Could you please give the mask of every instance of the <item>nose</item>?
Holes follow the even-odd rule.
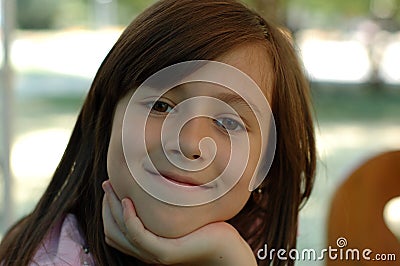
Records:
[[[188,121],[182,128],[179,134],[179,143],[182,154],[187,158],[192,160],[199,159],[204,156],[200,149],[200,144],[201,140],[207,137],[212,138],[210,130],[211,125],[210,124],[210,119],[205,117],[197,117]]]

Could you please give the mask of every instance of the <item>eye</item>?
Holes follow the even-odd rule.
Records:
[[[227,131],[241,131],[246,129],[246,127],[236,120],[231,118],[226,118],[226,117],[224,118],[214,119],[215,123],[222,128]]]
[[[168,113],[172,111],[173,109],[173,107],[169,104],[165,102],[161,101],[156,101],[154,102],[148,104],[148,105],[152,110],[153,111],[159,113]]]

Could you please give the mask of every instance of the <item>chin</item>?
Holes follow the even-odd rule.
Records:
[[[166,238],[178,238],[186,235],[207,224],[205,217],[198,217],[194,215],[193,210],[189,210],[188,207],[166,206],[158,208],[153,208],[150,210],[145,208],[141,214],[138,208],[138,215],[146,228],[153,233],[159,236]]]
[[[199,215],[199,207],[184,207],[171,205],[160,201],[149,195],[135,184],[129,183],[117,182],[121,180],[113,180],[110,176],[110,180],[117,195],[121,199],[127,197],[131,198],[134,204],[138,216],[147,230],[159,236],[167,238],[179,238],[192,232],[208,223],[207,218],[203,215]]]
[[[184,236],[196,230],[198,228],[187,228],[183,229],[182,227],[179,228],[173,225],[169,225],[158,223],[150,223],[149,225],[145,225],[147,229],[156,235],[166,238],[179,238]]]

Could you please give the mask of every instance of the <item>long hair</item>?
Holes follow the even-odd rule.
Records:
[[[313,123],[310,108],[309,89],[290,39],[286,34],[240,3],[234,0],[204,0],[200,1],[184,0],[164,0],[158,2],[139,15],[124,31],[99,68],[76,122],[64,154],[44,194],[33,211],[17,223],[9,230],[0,247],[0,260],[6,265],[27,265],[32,259],[39,244],[51,227],[67,213],[73,213],[77,218],[97,265],[146,265],[136,259],[126,255],[106,244],[102,220],[102,182],[108,179],[106,164],[107,153],[111,132],[114,111],[119,100],[129,91],[137,87],[150,75],[167,66],[189,60],[214,60],[239,45],[250,42],[257,42],[266,45],[269,55],[265,60],[270,61],[273,68],[272,111],[276,120],[277,142],[275,157],[267,178],[262,185],[264,190],[260,197],[251,197],[239,214],[229,221],[252,247],[254,252],[266,242],[269,247],[289,249],[295,248],[299,208],[309,196],[313,185],[315,166],[315,148]],[[274,265],[293,264],[293,261],[280,261],[275,258],[259,261],[259,265]]]

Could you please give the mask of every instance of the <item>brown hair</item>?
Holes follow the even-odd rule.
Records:
[[[107,56],[99,69],[79,115],[67,147],[50,183],[35,209],[11,228],[0,246],[0,260],[6,265],[27,265],[31,260],[40,242],[53,224],[67,213],[75,214],[97,264],[102,265],[146,265],[112,248],[105,243],[102,219],[102,182],[107,179],[106,159],[114,111],[119,100],[130,90],[136,87],[152,74],[165,67],[179,62],[202,59],[212,61],[231,49],[247,42],[259,42],[267,47],[270,55],[269,59],[273,67],[272,110],[274,114],[277,131],[277,149],[271,169],[263,184],[264,190],[262,197],[251,197],[240,213],[229,221],[239,231],[255,252],[266,242],[269,247],[289,249],[295,248],[299,208],[309,196],[313,185],[315,166],[315,148],[313,123],[310,110],[309,89],[290,39],[280,30],[235,0],[204,0],[200,1],[184,0],[164,0],[158,2],[142,13],[128,26]],[[259,265],[281,265],[294,263],[275,260],[259,261]]]

